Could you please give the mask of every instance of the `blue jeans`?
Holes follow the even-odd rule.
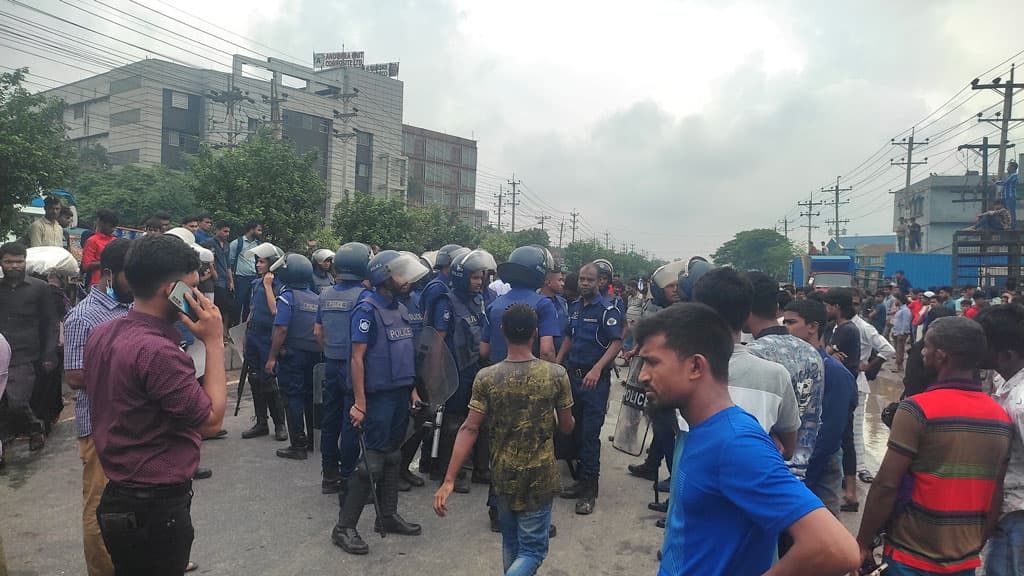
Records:
[[[891,557],[887,556],[883,559],[888,565],[888,576],[932,576],[937,573],[924,571],[911,567],[893,560]],[[976,572],[974,569],[970,569],[954,573],[947,574],[943,576],[974,576]]]
[[[522,511],[511,511],[508,498],[504,496],[498,496],[499,523],[501,527],[503,542],[503,564],[505,576],[530,576],[534,575],[548,553],[552,503],[549,501],[536,510]]]
[[[584,374],[590,369],[586,367],[570,367],[569,372],[572,385],[572,393],[580,415],[577,421],[577,438],[581,471],[582,476],[596,480],[600,474],[601,430],[603,426],[610,392],[610,372],[606,371],[602,373],[595,387],[588,390],[582,387],[583,376],[578,374],[578,370]]]
[[[989,540],[983,553],[983,560],[986,576],[1017,576],[1024,573],[1024,511],[1017,511],[1006,515],[1000,521],[995,531]]]
[[[347,439],[342,434],[344,423],[349,418],[344,404],[345,389],[348,373],[348,364],[346,360],[326,359],[325,383],[323,398],[323,414],[321,424],[321,442],[322,464],[323,471],[338,469],[344,450],[339,441],[347,442],[355,447],[355,457],[351,459],[353,469],[358,456],[358,443],[356,437],[350,433]]]
[[[840,453],[838,452],[825,457],[826,461],[820,476],[814,483],[806,485],[822,502],[827,509],[834,515],[838,516],[840,505],[840,494],[842,489],[843,473],[840,466]]]

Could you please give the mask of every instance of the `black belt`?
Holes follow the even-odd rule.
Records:
[[[575,373],[578,377],[583,378],[589,371],[593,369],[594,364],[589,365],[575,364],[570,364],[568,368],[569,373]],[[607,367],[601,371],[602,375],[611,371],[611,367]]]
[[[109,484],[113,489],[121,493],[140,499],[163,499],[176,498],[188,495],[192,493],[192,480],[176,484],[142,485],[130,484],[111,480]]]

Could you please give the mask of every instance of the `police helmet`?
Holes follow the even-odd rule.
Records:
[[[334,260],[335,254],[330,250],[321,248],[316,250],[312,254],[312,261],[317,264],[320,264],[328,260]]]
[[[192,245],[196,243],[194,233],[183,227],[177,227],[170,229],[163,234],[174,236],[182,240],[187,244]]]
[[[243,252],[242,257],[247,258],[260,259],[258,258],[269,259],[271,266],[280,258],[284,256],[284,252],[273,244],[268,242],[264,242]]]
[[[433,269],[435,264],[438,251],[429,251],[423,252],[420,256],[421,260],[425,260],[428,264],[429,268]]]
[[[715,267],[702,257],[692,257],[687,265],[687,269],[679,273],[678,278],[678,290],[681,301],[688,301],[692,300],[694,287],[703,275]]]
[[[680,274],[686,270],[688,265],[686,261],[678,260],[664,265],[655,270],[651,277],[651,282],[650,286],[652,298],[657,306],[666,307],[674,303],[674,301],[669,301],[666,291],[674,284],[678,283]],[[679,300],[680,296],[677,297],[675,301]]]
[[[598,278],[605,277],[610,281],[613,277],[614,273],[614,267],[611,262],[606,259],[596,259],[591,263],[598,269]]]
[[[542,287],[548,272],[555,268],[554,260],[548,249],[535,245],[527,245],[515,249],[510,255],[507,261],[497,266],[498,278],[514,287],[520,286],[535,290]]]
[[[497,268],[496,262],[493,256],[485,250],[477,249],[468,252],[453,262],[451,270],[453,289],[462,296],[470,295],[470,277],[477,272],[484,272],[486,278],[486,272]]]
[[[191,247],[198,255],[201,263],[208,264],[213,263],[215,259],[214,255],[212,251],[204,247],[197,244],[192,244]]]
[[[369,262],[373,256],[372,250],[368,245],[357,242],[350,242],[341,246],[334,255],[334,266],[338,279],[358,282],[366,279],[368,275]]]
[[[276,278],[280,280],[288,287],[294,289],[307,289],[312,282],[313,270],[313,266],[309,259],[300,254],[293,253],[289,253],[278,259],[270,266],[269,271],[274,273]]]
[[[373,286],[379,286],[385,283],[388,279],[392,279],[398,284],[414,283],[426,275],[430,271],[412,253],[403,254],[393,250],[383,250],[373,257],[369,263],[368,278]]]
[[[456,244],[450,244],[444,246],[438,250],[435,256],[434,268],[438,269],[451,266],[455,259],[454,253],[464,247]]]

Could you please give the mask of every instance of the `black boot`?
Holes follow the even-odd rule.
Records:
[[[652,481],[656,481],[658,477],[659,466],[650,463],[646,461],[644,463],[637,465],[632,464],[627,467],[630,474],[642,478]]]
[[[584,480],[582,478],[568,487],[564,488],[560,494],[560,497],[564,499],[578,499],[583,489]]]
[[[370,484],[368,472],[361,466],[347,483],[345,491],[339,493],[339,520],[332,532],[332,542],[350,554],[363,555],[367,554],[369,550],[368,546],[356,530],[366,499],[370,492]]]
[[[491,532],[500,533],[501,529],[499,520],[499,516],[497,508],[493,507],[489,507],[488,512],[490,524],[490,528]]]
[[[464,468],[457,473],[454,485],[454,493],[467,494],[471,492],[471,485],[470,476]]]
[[[342,479],[340,472],[336,467],[325,469],[322,474],[322,494],[335,494],[339,492]]]
[[[279,394],[275,391],[267,396],[267,405],[269,409],[271,417],[274,423],[275,440],[280,441],[288,440],[288,430],[283,402]]]
[[[423,528],[418,524],[407,522],[397,512],[398,499],[399,469],[401,461],[401,455],[399,451],[394,451],[387,454],[382,476],[381,487],[380,517],[375,524],[377,529],[383,528],[385,532],[403,535],[420,535]]]
[[[300,460],[305,460],[308,456],[305,433],[293,433],[291,443],[289,447],[277,450],[276,455],[282,458]]]
[[[597,478],[586,478],[582,482],[583,486],[575,506],[575,513],[579,515],[588,515],[592,513],[595,507],[597,494]]]
[[[257,380],[250,378],[250,383],[252,390],[255,423],[252,427],[241,434],[242,439],[248,439],[263,436],[269,434],[269,429],[267,417],[267,403],[262,391],[258,390],[262,384]]]
[[[407,465],[404,465],[400,472],[400,478],[413,487],[422,487],[425,483],[424,479],[409,470]]]
[[[356,528],[344,528],[337,525],[333,528],[331,538],[333,543],[351,554],[358,555],[366,555],[369,551],[369,547],[361,537]]]
[[[241,437],[244,439],[249,439],[269,435],[269,428],[267,420],[265,419],[261,421],[257,420],[251,428],[242,432]]]

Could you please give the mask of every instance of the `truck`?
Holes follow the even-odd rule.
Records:
[[[853,258],[849,256],[813,256],[805,255],[792,259],[792,280],[794,287],[799,288],[810,286],[821,292],[836,287],[850,287],[854,285],[854,277],[855,267]]]

